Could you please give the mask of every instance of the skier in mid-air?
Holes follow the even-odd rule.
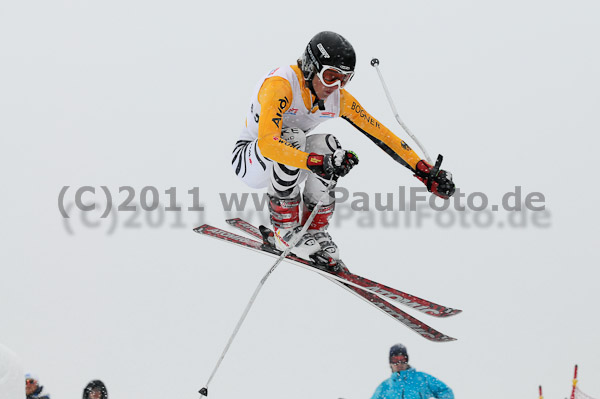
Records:
[[[306,180],[303,195],[303,220],[307,219],[319,200],[325,200],[309,228],[291,252],[304,259],[316,259],[316,254],[335,260],[340,258],[338,247],[326,230],[335,207],[335,197],[332,192],[338,177],[347,175],[358,162],[358,157],[354,152],[343,149],[336,137],[330,134],[312,134],[313,129],[323,122],[333,118],[342,117],[398,162],[409,169],[433,194],[446,199],[454,193],[455,187],[450,173],[435,168],[417,155],[406,143],[368,113],[345,88],[354,75],[356,57],[352,45],[338,33],[326,31],[317,34],[311,39],[296,65],[278,67],[272,70],[259,81],[254,91],[244,127],[233,151],[232,165],[237,176],[251,188],[267,188],[270,215],[277,249],[286,250],[294,234],[301,230],[300,209],[301,200],[299,184]]]

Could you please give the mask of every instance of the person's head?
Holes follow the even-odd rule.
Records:
[[[25,387],[26,395],[30,395],[34,393],[38,388],[38,382],[36,378],[30,374],[26,374],[25,379],[25,383],[26,383]]]
[[[104,383],[100,380],[94,380],[89,382],[85,388],[83,392],[82,399],[108,399],[108,395],[106,387]]]
[[[353,78],[356,61],[356,56],[352,45],[343,37],[335,32],[325,31],[317,34],[310,41],[301,57],[297,62],[302,71],[307,85],[320,100],[324,100],[336,90],[342,88]]]
[[[406,347],[401,344],[395,344],[390,348],[389,355],[389,362],[392,372],[396,372],[406,370],[411,366],[408,364],[409,358]]]

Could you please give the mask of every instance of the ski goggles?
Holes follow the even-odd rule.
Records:
[[[394,355],[396,356],[391,356],[389,362],[391,363],[389,364],[394,364],[407,363],[407,359],[405,356],[401,355]]]
[[[324,65],[320,72],[317,73],[317,75],[322,84],[327,87],[333,87],[337,85],[338,87],[343,88],[352,78],[354,74],[354,71],[343,71],[335,67],[331,66]]]

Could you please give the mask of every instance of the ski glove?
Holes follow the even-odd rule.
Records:
[[[421,181],[427,186],[428,191],[444,199],[447,199],[455,193],[455,185],[453,182],[451,173],[440,169],[441,163],[443,159],[442,155],[438,155],[436,163],[433,167],[425,161],[421,160],[416,164],[416,168],[414,176]]]
[[[325,179],[331,179],[333,175],[342,177],[348,174],[351,169],[359,162],[357,155],[353,152],[339,149],[332,154],[321,155],[314,153],[310,153],[307,160],[307,166],[310,171]]]

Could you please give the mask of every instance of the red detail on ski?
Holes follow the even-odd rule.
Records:
[[[333,277],[328,277],[337,284],[361,297],[364,300],[398,321],[425,338],[435,342],[445,342],[454,341],[455,339],[436,330],[419,320],[398,308],[373,293],[357,287],[333,279]],[[240,246],[252,249],[274,256],[280,256],[280,251],[259,242],[205,224],[194,229],[195,232],[230,242]],[[303,259],[290,255],[285,260],[289,262],[304,266],[308,266],[318,270],[323,270]],[[368,280],[348,272],[346,267],[340,262],[343,269],[336,273],[329,273],[341,278],[350,277],[358,277],[363,280],[356,281]],[[356,285],[361,283],[354,282]]]
[[[345,271],[334,274],[346,280],[354,282],[374,293],[384,298],[412,308],[426,314],[436,317],[447,317],[455,315],[461,312],[461,310],[447,307],[418,297],[384,285],[351,273],[347,268]],[[255,226],[239,218],[226,220],[230,225],[243,231],[255,238],[262,240],[260,232]],[[305,261],[305,265],[310,263]]]

